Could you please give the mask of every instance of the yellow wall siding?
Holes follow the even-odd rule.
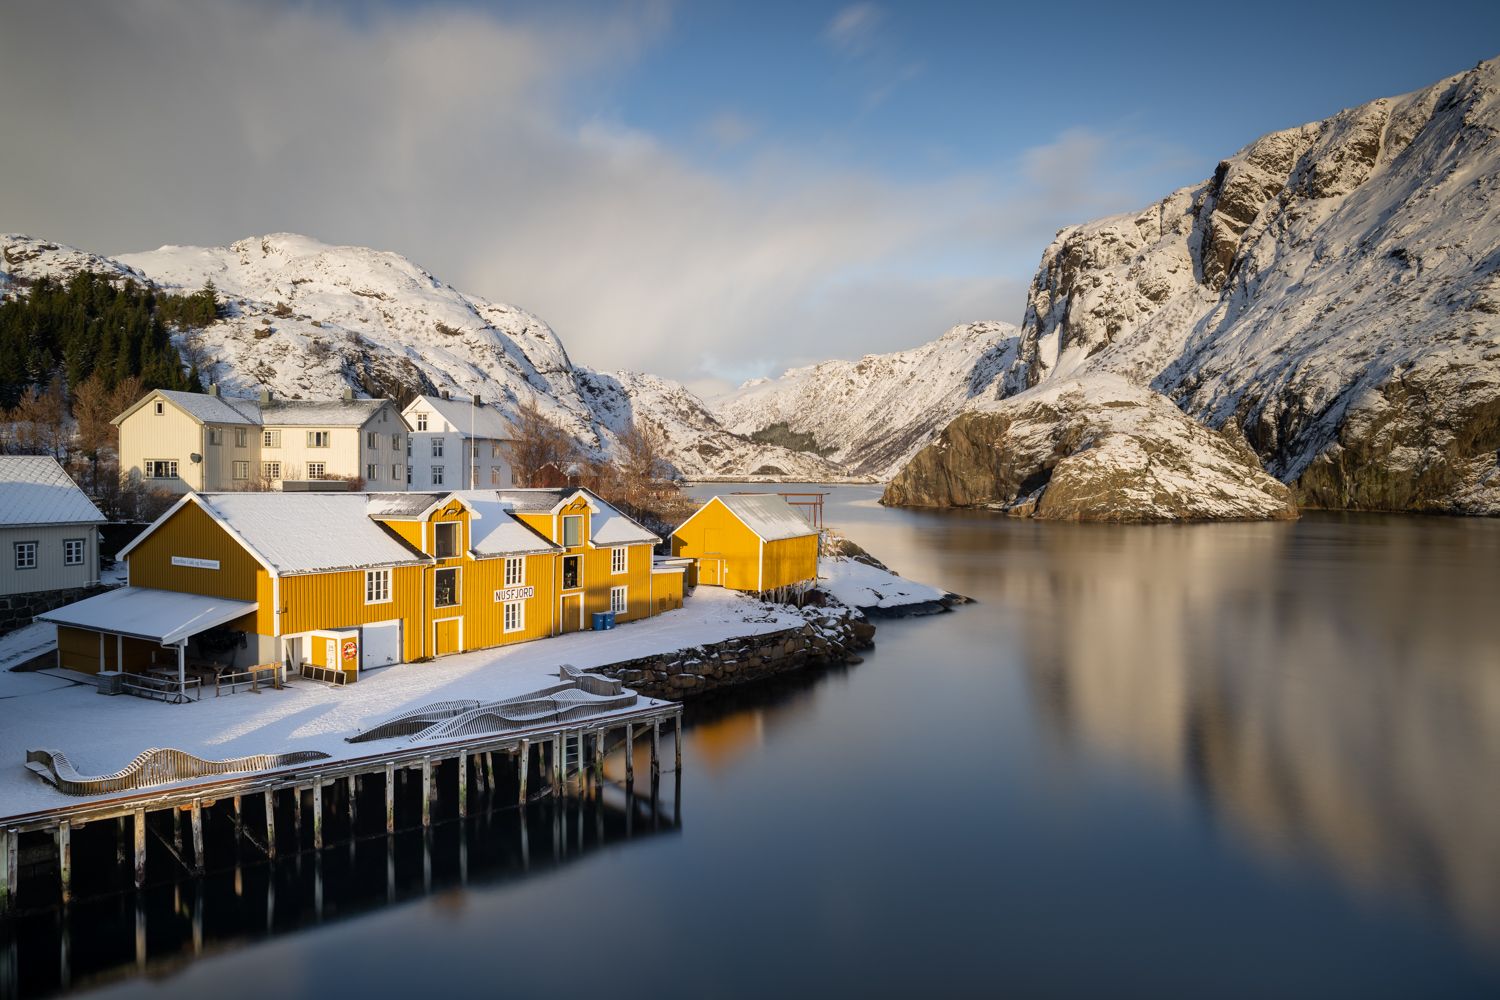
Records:
[[[90,674],[98,673],[100,662],[100,638],[98,633],[64,626],[57,626],[58,642],[59,666]],[[113,648],[114,637],[106,637],[105,643]]]
[[[380,521],[380,523],[395,534],[412,547],[420,551],[426,551],[423,535],[424,522],[412,521],[393,521]]]
[[[693,558],[700,561],[717,559],[723,561],[724,573],[721,585],[744,592],[761,590],[759,575],[760,539],[715,498],[672,535],[672,550],[674,555]],[[701,584],[713,578],[701,568],[696,581]]]
[[[682,607],[684,598],[684,590],[685,572],[675,571],[653,573],[652,583],[654,604],[654,614]]]
[[[252,630],[268,635],[274,632],[274,604],[270,597],[270,578],[258,562],[215,521],[194,502],[188,502],[138,545],[128,556],[130,585],[246,601],[259,601],[257,621]],[[176,566],[171,561],[174,556],[216,560],[220,565],[218,570]]]
[[[422,566],[399,566],[392,569],[392,601],[374,604],[365,604],[365,574],[363,570],[282,577],[280,583],[282,610],[282,634],[304,633],[321,629],[338,629],[399,619],[403,620],[403,659],[412,660],[426,655],[423,622],[432,620],[423,617]]]
[[[762,590],[770,590],[816,579],[817,569],[818,539],[815,534],[796,538],[777,540],[765,543],[763,561]]]
[[[550,636],[554,632],[556,611],[554,574],[557,570],[555,559],[551,555],[525,556],[524,586],[535,587],[535,595],[523,601],[523,629],[509,633],[504,632],[503,603],[495,601],[495,592],[505,589],[505,559],[501,557],[465,561],[460,584],[464,622],[464,649],[478,649]],[[446,609],[443,614],[452,614],[454,609]]]

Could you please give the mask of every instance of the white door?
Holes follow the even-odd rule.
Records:
[[[325,666],[331,669],[338,669],[340,665],[338,640],[330,638],[326,640],[325,662]]]
[[[360,646],[362,670],[401,662],[401,643],[400,620],[391,621],[363,626]]]

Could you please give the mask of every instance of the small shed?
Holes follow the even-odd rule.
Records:
[[[817,576],[818,531],[779,494],[732,494],[713,497],[672,534],[672,555],[693,559],[697,583],[750,592],[765,592],[811,583]]]

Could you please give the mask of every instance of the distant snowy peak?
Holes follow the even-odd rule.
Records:
[[[713,402],[714,411],[729,430],[824,454],[856,474],[887,478],[935,435],[969,400],[995,389],[997,379],[1015,362],[1019,331],[1014,326],[994,321],[955,326],[937,339],[907,351],[868,355],[856,361],[834,360],[789,370],[777,379],[755,379]]]
[[[65,280],[82,271],[87,271],[144,281],[145,276],[118,261],[56,242],[43,240],[21,234],[2,234],[0,238],[0,295],[8,288],[17,288],[29,282],[45,278]]]

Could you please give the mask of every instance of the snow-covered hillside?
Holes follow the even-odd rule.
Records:
[[[1190,415],[1247,441],[1271,473],[1295,487],[1304,503],[1328,507],[1500,514],[1500,59],[1410,95],[1374,101],[1319,122],[1267,135],[1221,163],[1212,178],[1136,212],[1065,229],[1047,249],[1031,287],[1017,359],[993,396],[975,401],[975,409],[993,409],[998,399],[1062,379],[1118,376],[1165,394]]]
[[[1018,328],[994,321],[955,326],[939,338],[908,351],[866,356],[857,361],[833,360],[790,370],[777,379],[756,379],[712,403],[714,411],[730,430],[744,435],[774,433],[806,435],[804,444],[822,452],[854,473],[887,479],[930,441],[966,402],[986,392],[1017,360]]]
[[[84,269],[145,280],[165,290],[192,292],[211,280],[229,306],[228,317],[178,343],[201,357],[200,371],[229,395],[254,395],[263,387],[287,398],[334,397],[347,385],[363,395],[396,397],[445,390],[462,399],[475,395],[506,410],[533,394],[549,417],[595,455],[611,449],[617,433],[641,415],[661,427],[672,463],[687,477],[826,479],[842,477],[844,471],[817,456],[750,442],[727,432],[698,399],[676,382],[628,373],[601,373],[574,365],[560,339],[540,318],[515,307],[462,293],[400,255],[358,247],[331,246],[301,235],[277,234],[238,241],[226,247],[168,247],[111,259],[19,234],[0,237],[5,272],[18,278],[65,277]]]

